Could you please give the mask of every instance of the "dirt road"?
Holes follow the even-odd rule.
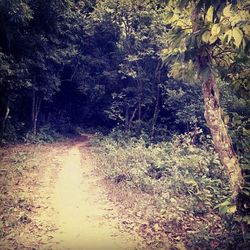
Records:
[[[16,202],[20,205],[12,209],[24,209],[25,215],[18,215],[18,223],[0,241],[0,249],[61,249],[106,250],[138,249],[141,241],[139,237],[128,233],[122,230],[122,225],[118,213],[114,204],[109,201],[101,183],[101,178],[96,171],[94,159],[91,158],[88,148],[88,140],[63,145],[44,147],[35,150],[32,161],[26,163],[34,166],[31,171],[22,176],[15,188],[14,192],[19,192],[18,197],[24,197]]]

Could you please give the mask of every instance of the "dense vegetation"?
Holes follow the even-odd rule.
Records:
[[[145,138],[137,139],[122,136],[114,132],[108,137],[102,138],[101,136],[97,136],[94,142],[94,154],[97,160],[99,170],[105,175],[107,179],[115,183],[121,189],[123,185],[128,188],[149,195],[155,209],[148,215],[144,215],[144,221],[150,221],[144,227],[149,236],[141,230],[140,232],[145,238],[149,245],[161,247],[166,237],[168,238],[169,245],[162,249],[230,249],[234,247],[240,248],[245,246],[241,242],[239,229],[232,221],[232,217],[235,207],[228,202],[229,190],[228,179],[220,162],[213,148],[208,142],[202,141],[197,145],[193,144],[193,134],[187,134],[174,136],[171,141],[156,143],[149,143]],[[149,204],[142,199],[138,205],[140,211],[147,211]],[[223,219],[220,216],[218,206],[225,215]],[[186,248],[181,248],[180,243],[181,241]],[[156,231],[156,236],[151,231]],[[221,205],[224,201],[224,206]]]
[[[243,238],[246,243],[249,237],[249,198],[250,194],[249,181],[250,143],[248,138],[250,134],[249,103],[249,70],[250,26],[249,1],[226,1],[182,0],[162,1],[140,0],[49,0],[0,0],[0,96],[1,144],[13,141],[39,142],[60,139],[64,136],[79,134],[82,130],[91,128],[108,134],[113,129],[112,137],[103,137],[96,149],[106,175],[117,182],[126,182],[130,186],[155,194],[164,207],[174,195],[186,202],[182,208],[192,213],[210,213],[216,205],[223,212],[233,214],[241,226]]]

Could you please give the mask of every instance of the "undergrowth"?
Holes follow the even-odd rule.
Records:
[[[23,142],[27,143],[36,144],[51,143],[65,139],[65,136],[52,126],[50,124],[46,124],[38,129],[37,133],[35,134],[30,131],[21,133],[20,132],[19,136],[15,130],[9,130],[4,133],[4,135],[0,136],[0,145],[7,145],[13,143]]]
[[[64,137],[63,135],[59,133],[49,125],[45,125],[38,130],[37,134],[34,134],[30,132],[25,134],[26,135],[22,138],[24,142],[36,144],[41,143],[50,143],[64,139]]]
[[[232,222],[230,215],[224,215],[224,219],[214,207],[222,202],[228,197],[229,193],[228,181],[223,168],[211,144],[206,141],[195,143],[192,137],[188,134],[173,136],[172,140],[165,142],[153,143],[143,138],[131,138],[116,134],[116,136],[97,136],[93,143],[94,152],[97,162],[99,168],[108,179],[118,184],[122,183],[129,188],[136,189],[149,194],[153,196],[159,213],[163,214],[161,224],[166,230],[172,234],[179,233],[178,239],[183,241],[188,249],[228,249],[237,246],[239,234],[238,226]],[[190,227],[188,230],[184,228]],[[200,223],[200,220],[205,220]]]

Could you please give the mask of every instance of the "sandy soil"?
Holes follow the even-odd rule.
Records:
[[[88,151],[88,139],[82,141],[77,141],[65,144],[56,144],[38,149],[39,153],[39,158],[42,163],[34,166],[32,171],[26,173],[16,184],[14,188],[14,192],[19,192],[18,196],[23,195],[26,204],[30,204],[30,207],[22,218],[21,223],[19,214],[19,221],[13,230],[0,240],[0,249],[67,249],[106,250],[139,249],[141,244],[141,238],[122,229],[122,223],[115,205],[108,199],[101,181],[100,175],[96,172],[94,159],[92,159]],[[33,161],[38,161],[38,159],[33,159]]]

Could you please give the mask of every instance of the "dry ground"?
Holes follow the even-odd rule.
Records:
[[[89,153],[88,144],[88,139],[83,137],[80,141],[73,140],[66,142],[47,145],[19,145],[0,149],[1,164],[0,171],[0,249],[86,249],[101,250],[132,249],[143,249],[142,238],[133,231],[129,232],[127,225],[128,218],[125,211],[122,215],[114,202],[110,201],[108,192],[105,191],[106,186],[102,183],[102,178],[95,169],[95,162]]]

